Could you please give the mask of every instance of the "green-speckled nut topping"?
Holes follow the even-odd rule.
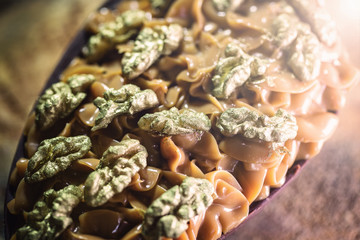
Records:
[[[256,111],[243,107],[240,108],[231,108],[222,113],[217,121],[216,125],[223,135],[228,136],[232,136],[238,134],[240,134],[247,138],[257,138],[257,139],[269,142],[285,142],[286,140],[296,138],[298,127],[296,123],[296,119],[294,116],[282,109],[278,110],[273,117],[269,117]]]
[[[91,74],[77,74],[73,75],[67,79],[67,83],[68,83],[73,93],[84,92],[85,92],[90,85],[96,80],[95,76]]]
[[[90,138],[86,136],[66,137],[59,136],[51,139],[44,140],[40,143],[39,147],[34,155],[30,158],[25,174],[25,182],[30,183],[39,182],[54,176],[60,172],[65,170],[71,165],[72,161],[76,160],[82,157],[89,151],[91,147],[91,143]]]
[[[212,184],[208,180],[195,178],[191,177],[187,177],[180,186],[175,186],[166,191],[149,206],[145,213],[144,221],[142,229],[142,235],[149,240],[157,240],[162,238],[160,237],[177,238],[188,228],[187,222],[192,218],[203,212],[212,204],[213,200],[212,195],[214,191]]]
[[[130,183],[133,176],[141,169],[145,168],[147,164],[147,158],[148,154],[146,148],[140,144],[139,140],[133,139],[123,139],[118,145],[109,147],[104,153],[96,170],[89,175],[85,183],[84,195],[86,203],[91,206],[99,206],[107,202],[114,195],[123,191]]]
[[[168,55],[178,48],[183,37],[183,30],[181,26],[177,24],[172,24],[168,26],[156,26],[152,28],[147,27],[141,30],[135,41],[135,45],[131,52],[126,52],[122,59],[122,70],[124,75],[129,79],[135,78],[140,75],[145,71],[162,55]]]
[[[319,75],[321,63],[320,55],[320,43],[315,34],[312,33],[309,26],[301,22],[297,18],[285,13],[276,17],[272,24],[272,40],[276,46],[284,51],[287,58],[287,64],[297,78],[301,81],[310,81],[315,79]]]
[[[212,0],[213,7],[218,11],[224,12],[229,8],[231,4],[231,0]]]
[[[312,31],[316,34],[320,41],[324,42],[328,46],[332,46],[337,40],[338,35],[335,22],[334,21],[329,14],[324,8],[316,7],[314,9],[312,0],[286,0],[292,6],[293,6],[303,19],[311,25]]]
[[[185,109],[179,110],[174,107],[169,110],[165,110],[151,114],[145,114],[138,122],[138,126],[143,130],[155,133],[161,135],[172,135],[185,134],[192,133],[198,131],[206,131],[210,130],[211,126],[211,122],[209,118],[203,113],[190,109]]]
[[[139,29],[143,24],[147,17],[146,12],[139,10],[128,10],[116,18],[115,21],[106,23],[101,26],[98,33],[95,35],[91,36],[87,45],[83,50],[84,55],[86,56],[89,61],[95,61],[99,59],[104,56],[106,52],[112,48],[114,44],[123,43],[129,40],[130,38],[138,33]]]
[[[35,205],[33,210],[27,214],[27,224],[17,230],[16,239],[21,240],[41,240],[54,239],[60,235],[73,221],[70,215],[72,211],[79,203],[82,197],[82,192],[81,188],[73,185],[70,185],[58,191],[51,189],[45,192],[43,196],[43,200],[38,201]]]
[[[212,4],[216,11],[222,12],[226,12],[228,9],[232,9],[233,10],[237,8],[240,4],[244,2],[244,0],[212,0]]]
[[[165,11],[174,0],[150,0],[151,5],[152,9],[159,11],[159,12],[164,11]]]
[[[50,88],[48,88],[45,92],[39,99],[37,104],[35,108],[35,119],[36,123],[40,130],[45,130],[53,126],[55,122],[66,117],[72,113],[80,104],[84,99],[87,95],[84,93],[73,93],[69,85],[62,82],[53,84]]]
[[[99,113],[95,120],[95,125],[92,129],[92,131],[107,127],[115,117],[122,115],[128,114],[132,114],[154,107],[158,105],[159,103],[158,99],[154,91],[147,89],[142,91],[136,85],[128,84],[117,90],[113,89],[109,89],[104,93],[104,97],[99,97],[94,100],[94,105],[99,109]]]
[[[239,87],[243,85],[247,81],[253,78],[257,78],[265,73],[267,67],[265,63],[260,59],[256,57],[253,57],[243,52],[236,42],[228,44],[225,50],[225,57],[218,62],[214,71],[214,76],[212,77],[213,87],[212,93],[216,98],[225,99],[229,98],[232,93]]]
[[[272,36],[270,36],[270,37],[276,46],[281,49],[282,48],[288,47],[296,38],[298,33],[296,26],[296,24],[300,24],[296,18],[292,15],[285,13],[278,15],[273,21],[271,26],[271,30]],[[291,13],[294,11],[291,8],[287,10]]]
[[[315,35],[313,34],[308,26],[304,26],[298,30],[298,35],[296,39],[287,51],[289,56],[288,61],[288,65],[292,70],[296,77],[303,81],[310,81],[315,79],[320,73],[321,62],[320,55],[321,49],[320,43]]]

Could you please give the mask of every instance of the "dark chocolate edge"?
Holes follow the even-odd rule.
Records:
[[[244,225],[242,224],[248,221],[259,213],[262,208],[279,194],[280,191],[287,185],[296,178],[302,167],[303,167],[311,160],[307,159],[309,160],[296,160],[293,165],[289,168],[287,173],[285,182],[281,187],[277,188],[271,188],[270,193],[270,194],[267,198],[260,201],[254,202],[250,205],[249,214],[240,224],[225,234],[224,234],[217,240],[224,240],[229,236],[239,232]]]
[[[87,42],[89,38],[89,35],[83,26],[78,32],[73,41],[72,41],[52,73],[45,84],[39,96],[41,96],[47,88],[48,88],[54,83],[58,82],[59,78],[62,73],[75,57],[79,56],[82,48]],[[4,210],[4,232],[5,240],[10,240],[11,236],[15,233],[18,228],[17,224],[13,225],[7,223],[18,223],[19,217],[18,215],[14,215],[10,213],[7,207],[8,202],[12,200],[15,196],[15,192],[12,194],[9,184],[11,173],[15,167],[18,159],[24,156],[24,145],[26,138],[22,133],[9,171],[7,185],[5,193]],[[261,201],[255,202],[250,205],[249,214],[239,225],[227,233],[222,235],[218,240],[223,240],[227,238],[227,236],[231,235],[242,227],[243,223],[247,221],[257,214],[264,206],[267,203],[275,197],[281,189],[291,182],[303,166],[309,160],[297,160],[288,171],[286,175],[286,182],[279,188],[271,189],[269,197]],[[122,0],[108,0],[97,9],[105,7],[112,9]],[[36,101],[31,111],[33,111],[37,101]]]

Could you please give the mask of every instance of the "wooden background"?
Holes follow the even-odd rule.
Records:
[[[244,223],[243,227],[228,238],[232,240],[239,239],[327,239],[360,239],[360,93],[359,85],[349,93],[347,106],[341,113],[340,126],[331,140],[326,143],[321,154],[312,160],[295,180],[274,199],[257,215],[249,221]],[[7,6],[0,9],[0,164],[0,205],[3,205],[5,188],[11,161],[27,115],[47,79],[75,34],[82,27],[87,16],[101,4],[103,0],[33,0],[27,1],[6,2]],[[345,43],[350,51],[352,58],[360,68],[360,18],[356,15],[360,12],[359,5],[349,5],[351,1],[325,0],[329,9],[338,23],[339,29]],[[3,226],[0,225],[0,240],[2,236]],[[0,215],[3,219],[3,211],[1,206]],[[353,10],[355,15],[350,14]],[[349,14],[343,13],[347,10]]]

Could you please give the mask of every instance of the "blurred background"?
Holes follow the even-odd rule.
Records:
[[[310,162],[296,179],[290,183],[288,187],[267,204],[262,211],[249,221],[244,223],[243,227],[230,236],[229,239],[267,239],[271,240],[302,239],[360,239],[360,101],[360,85],[357,85],[348,95],[347,105],[341,112],[339,126],[332,139],[326,143],[321,153]],[[0,167],[0,205],[3,206],[5,189],[11,162],[27,116],[44,84],[77,31],[82,27],[87,16],[105,1],[101,0],[30,0],[0,0]],[[350,0],[316,0],[323,2],[337,23],[340,34],[356,66],[360,68],[360,1]],[[3,239],[3,208],[0,206],[0,239]]]

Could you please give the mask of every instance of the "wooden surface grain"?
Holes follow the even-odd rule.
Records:
[[[274,199],[258,214],[230,236],[228,240],[243,239],[355,239],[360,239],[360,104],[360,88],[358,84],[348,95],[348,101],[346,107],[340,112],[340,125],[333,137],[325,145],[322,152],[309,163],[295,180]],[[27,115],[47,79],[72,38],[83,24],[88,14],[97,8],[104,1],[100,0],[64,0],[60,1],[50,0],[31,0],[13,4],[5,10],[0,10],[0,129],[0,204],[3,205],[3,197],[11,161]],[[350,30],[343,29],[347,24],[346,16],[342,16],[336,7],[340,0],[328,0],[331,12],[340,23],[340,31],[354,61],[360,68],[360,54],[359,50],[360,34],[359,28],[360,22],[355,22]],[[4,229],[1,225],[0,232]]]

